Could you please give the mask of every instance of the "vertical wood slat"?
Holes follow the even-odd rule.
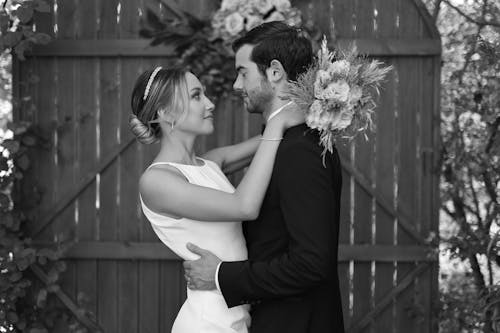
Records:
[[[118,109],[115,105],[120,105],[118,100],[117,61],[113,59],[100,59],[98,72],[99,90],[98,126],[99,140],[99,157],[105,156],[117,143],[117,131],[120,125],[118,121]],[[118,303],[117,262],[100,260],[98,264],[98,292],[99,296],[98,303],[98,320],[105,331],[114,332],[119,332]],[[99,217],[99,240],[118,240],[118,226],[117,193],[119,171],[116,159],[100,176],[99,193],[100,202]],[[117,33],[116,14],[118,1],[114,0],[97,2],[97,21],[98,25],[97,38],[102,39],[116,38]]]
[[[75,109],[78,117],[74,120],[79,125],[78,146],[78,159],[80,164],[79,173],[80,180],[97,166],[96,117],[95,113],[97,104],[96,95],[93,90],[96,77],[96,59],[75,58],[76,72],[74,83],[75,97]],[[78,210],[77,239],[81,241],[97,239],[96,224],[96,183],[95,181],[77,198]],[[82,293],[87,299],[85,308],[97,315],[97,304],[99,296],[97,286],[97,260],[82,260],[77,262],[76,270],[77,274],[76,288],[78,293]],[[96,34],[96,24],[84,24],[84,22],[96,22],[96,14],[95,1],[77,0],[75,18],[77,25],[76,38],[94,39]]]
[[[372,244],[372,212],[373,198],[357,183],[354,188],[354,208],[354,239],[356,244]],[[371,309],[373,301],[371,295],[371,286],[372,280],[371,267],[371,263],[364,263],[354,262],[353,290],[354,298],[354,307],[353,320],[356,321],[361,319]],[[374,143],[376,137],[374,133],[367,133],[369,139],[367,142],[363,136],[358,136],[354,141],[355,146],[354,151],[354,161],[356,169],[373,185],[372,166],[375,158]],[[373,33],[373,0],[357,0],[353,2],[356,15],[356,37],[364,37]],[[371,327],[367,326],[364,332],[371,332]]]
[[[405,134],[401,136],[400,173],[398,188],[398,206],[413,217],[417,228],[420,215],[417,193],[421,193],[418,182],[421,169],[421,164],[418,159],[418,139],[419,132],[418,125],[420,109],[419,104],[421,97],[419,93],[419,59],[414,57],[409,59],[401,59],[400,82],[403,97],[400,101],[401,114],[399,128]],[[418,289],[418,278],[408,289],[399,296],[397,303],[397,331],[417,332],[421,331],[421,321],[418,320],[420,303]],[[400,9],[400,34],[406,37],[421,37],[421,21],[416,8],[411,1],[401,0]],[[411,264],[406,264],[398,263],[398,282],[415,267]],[[410,244],[411,240],[405,234],[399,233],[398,238],[398,244]]]
[[[397,94],[396,76],[393,71],[387,79],[380,97],[377,112],[377,137],[376,150],[377,154],[376,163],[376,174],[375,185],[386,197],[390,202],[394,202],[394,185],[396,181],[394,167],[396,160],[394,143],[396,122],[394,103],[394,95]],[[377,36],[395,37],[398,33],[396,25],[397,6],[387,6],[387,2],[383,0],[375,0],[374,5],[377,11]],[[393,287],[394,263],[376,263],[375,270],[375,303],[379,302]],[[394,244],[393,226],[395,222],[393,217],[390,216],[377,204],[375,208],[376,220],[376,231],[375,240],[376,244],[389,245]],[[373,327],[376,332],[394,332],[394,302],[379,314]],[[393,59],[383,59],[388,64],[393,64]]]
[[[75,123],[76,113],[74,102],[75,92],[73,88],[75,77],[75,63],[70,59],[57,59],[55,65],[55,89],[56,123],[55,134],[56,138],[55,145],[56,152],[55,175],[56,202],[62,199],[74,187],[79,168],[77,138],[78,128]],[[55,239],[62,241],[70,241],[75,239],[75,222],[76,202],[67,206],[58,217],[52,222],[52,229]],[[63,6],[58,6],[55,16],[57,18],[55,22],[59,28],[56,32],[55,38],[66,39],[75,38],[75,32],[76,28],[74,19],[75,5],[74,1],[69,1]],[[76,281],[76,263],[69,261],[65,272],[61,277],[61,286],[70,298],[77,300]]]
[[[139,151],[137,141],[121,154],[117,162],[120,170],[119,185],[119,213],[119,239],[124,241],[139,240],[140,234],[140,220],[137,213],[138,209],[138,180],[142,171],[141,161],[137,158]],[[139,327],[139,263],[130,261],[131,262],[118,262],[118,306],[119,332],[140,332]],[[128,127],[128,116],[130,112],[130,98],[135,80],[138,75],[136,68],[140,68],[141,60],[134,58],[118,59],[119,81],[118,101],[119,99],[118,118],[120,123],[119,138],[120,143],[131,140],[132,135]],[[137,15],[132,15],[135,11],[137,4],[129,0],[121,0],[118,33],[118,38],[132,38],[139,29],[139,21]]]

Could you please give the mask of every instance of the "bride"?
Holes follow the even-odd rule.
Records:
[[[137,80],[132,95],[132,114],[129,122],[131,130],[141,143],[148,144],[160,141],[160,149],[152,164],[146,169],[140,179],[139,187],[142,209],[160,240],[184,260],[196,260],[196,256],[185,247],[188,242],[194,243],[212,252],[224,261],[247,260],[247,250],[241,227],[241,220],[254,220],[257,216],[271,177],[275,156],[284,130],[304,122],[304,116],[299,112],[288,108],[269,120],[262,135],[235,145],[213,149],[199,158],[194,150],[194,144],[197,136],[210,134],[214,131],[213,118],[214,104],[205,96],[203,87],[195,75],[180,68],[158,68],[144,72]],[[217,291],[198,291],[187,289],[187,298],[174,322],[172,332],[247,332],[250,322],[248,305],[244,305],[228,308],[222,295]],[[248,160],[253,156],[253,160],[240,184],[235,190],[221,170]]]

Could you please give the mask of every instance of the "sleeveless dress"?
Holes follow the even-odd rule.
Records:
[[[154,231],[161,241],[184,260],[195,260],[199,257],[187,249],[186,244],[190,242],[213,253],[223,261],[238,261],[247,259],[247,249],[240,222],[205,222],[184,218],[176,219],[156,213],[148,208],[140,197],[143,212],[151,224]],[[249,305],[244,305],[228,308],[222,295],[218,290],[206,291],[196,291],[187,289],[187,298],[180,310],[173,325],[172,333],[246,333],[250,324]],[[197,158],[205,163],[200,166],[196,166],[167,162],[160,162],[151,164],[148,169],[156,165],[169,165],[179,170],[190,183],[232,193],[236,191],[216,163],[205,159]]]

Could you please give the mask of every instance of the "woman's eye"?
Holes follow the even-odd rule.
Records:
[[[201,97],[199,93],[192,95],[192,98],[196,100],[200,100]]]

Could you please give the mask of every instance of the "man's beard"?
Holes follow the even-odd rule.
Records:
[[[244,103],[246,108],[249,113],[257,113],[262,114],[268,109],[271,104],[272,100],[274,96],[272,87],[268,81],[265,78],[261,80],[259,87],[253,89],[247,92],[246,96],[244,96]]]

